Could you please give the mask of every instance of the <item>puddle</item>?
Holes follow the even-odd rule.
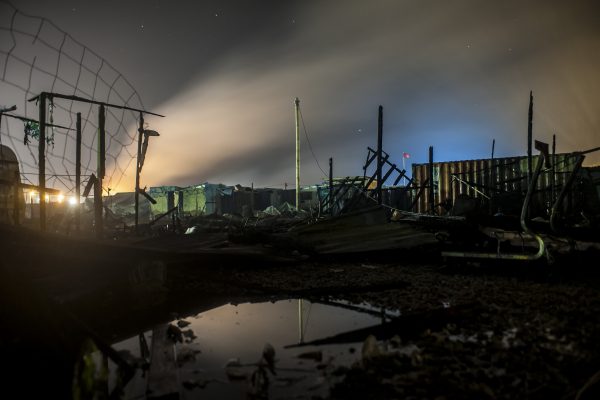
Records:
[[[353,305],[349,303],[323,304],[294,299],[273,302],[229,304],[170,322],[175,326],[179,321],[183,334],[182,341],[173,345],[168,341],[161,341],[174,350],[178,361],[167,363],[173,378],[179,381],[181,399],[246,399],[249,386],[249,377],[257,371],[266,343],[270,344],[275,352],[275,376],[271,372],[265,373],[269,381],[268,394],[270,399],[309,398],[326,395],[335,378],[332,373],[337,367],[350,365],[360,358],[362,342],[316,346],[285,347],[317,340],[380,323],[385,319],[398,315],[363,305]],[[144,398],[146,379],[139,371],[126,387],[126,398]],[[142,354],[139,335],[112,345],[118,351],[126,351],[138,359]],[[152,354],[152,336],[160,334],[159,328],[166,331],[168,323],[143,333]],[[111,364],[112,386],[115,381],[115,366]]]

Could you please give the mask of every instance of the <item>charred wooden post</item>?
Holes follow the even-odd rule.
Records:
[[[378,112],[378,130],[377,153],[377,185],[376,189],[377,195],[377,200],[379,205],[383,204],[382,191],[382,184],[383,186],[382,177],[382,141],[383,131],[382,133],[383,125],[383,108],[380,104]]]
[[[551,175],[550,179],[551,191],[551,204],[554,204],[556,197],[555,178],[556,180],[556,136],[557,135],[553,134],[552,151],[552,156],[551,161],[552,159]]]
[[[76,208],[75,213],[76,231],[80,231],[81,210],[80,206],[81,190],[81,147],[82,141],[81,118],[81,114],[79,111],[76,115],[76,148],[75,185]]]
[[[46,215],[45,188],[46,184],[45,167],[45,156],[46,134],[46,100],[47,98],[46,93],[42,93],[39,98],[39,140],[38,153],[39,175],[39,181],[38,181],[40,201],[40,227],[41,231],[46,231]]]
[[[434,214],[435,212],[434,186],[433,171],[434,170],[433,165],[433,146],[429,147],[428,171],[429,178],[428,193],[428,197],[429,207],[430,213]]]
[[[329,214],[333,216],[333,207],[334,203],[332,195],[333,195],[333,159],[329,157],[329,191],[328,200]]]
[[[138,232],[139,216],[139,194],[140,186],[139,188],[140,178],[140,168],[142,145],[142,137],[144,129],[144,121],[143,114],[141,111],[139,114],[138,141],[138,146],[136,166],[136,177],[134,197],[135,205],[135,231]]]
[[[251,192],[250,205],[252,216],[254,216],[255,199],[254,198],[254,184],[252,181],[251,186]]]
[[[532,178],[533,167],[532,162],[532,130],[533,108],[533,98],[532,91],[530,91],[530,96],[528,116],[528,132],[527,165],[528,170],[527,171],[528,185]]]
[[[496,185],[495,162],[494,158],[495,154],[495,139],[493,139],[492,145],[491,160],[490,165],[491,167],[489,175],[489,186],[488,193],[490,201],[489,202],[489,215],[493,215],[495,211],[493,209],[493,199],[495,192]]]
[[[94,186],[94,199],[95,221],[95,227],[96,237],[100,240],[103,236],[103,212],[102,189],[102,183],[105,173],[105,109],[104,105],[100,105],[99,110],[98,127],[99,125],[98,140],[98,152],[97,175],[97,180]]]

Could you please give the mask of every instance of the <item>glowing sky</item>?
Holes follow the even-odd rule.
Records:
[[[600,10],[597,1],[482,1],[373,0],[321,1],[185,1],[139,0],[115,1],[17,0],[12,3],[26,13],[45,16],[110,61],[139,90],[147,109],[166,115],[167,119],[148,118],[151,129],[159,130],[162,136],[151,143],[143,174],[142,187],[163,184],[188,185],[206,181],[259,186],[281,186],[294,181],[294,97],[299,97],[312,148],[324,170],[329,156],[334,158],[336,176],[361,174],[367,146],[376,146],[377,106],[384,105],[384,148],[399,164],[402,152],[410,153],[412,162],[426,162],[428,145],[434,145],[436,161],[488,157],[495,137],[497,156],[522,155],[526,150],[528,90],[535,91],[534,138],[549,141],[556,132],[558,152],[590,148],[600,145]],[[324,178],[304,140],[302,148],[303,184],[315,183]],[[588,161],[600,162],[598,155]]]

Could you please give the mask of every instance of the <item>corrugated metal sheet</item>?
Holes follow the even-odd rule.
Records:
[[[445,203],[454,204],[459,196],[464,195],[481,200],[482,204],[490,206],[489,198],[497,198],[504,193],[527,193],[527,156],[516,157],[440,162],[433,163],[434,202],[436,213],[440,213],[440,204]],[[543,213],[551,203],[552,183],[552,170],[543,170],[537,183],[537,192],[533,200],[533,207],[538,214]],[[556,154],[555,162],[554,186],[557,194],[573,169],[576,159],[572,154]],[[429,192],[426,188],[422,190],[412,189],[412,196],[416,201],[413,211],[421,213],[426,213],[430,212]],[[426,184],[429,178],[428,164],[412,164],[412,176],[417,188],[421,187]],[[533,156],[534,169],[539,156]],[[567,202],[572,201],[569,196]]]

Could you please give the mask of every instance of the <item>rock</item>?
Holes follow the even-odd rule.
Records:
[[[178,342],[183,342],[183,334],[180,328],[172,324],[169,324],[167,328],[167,337],[175,343]]]
[[[378,345],[377,340],[374,335],[369,335],[365,340],[362,347],[362,357],[363,361],[368,361],[372,359],[381,355],[381,351]]]
[[[177,325],[179,328],[183,328],[191,324],[190,322],[183,320],[179,320],[177,321]]]

